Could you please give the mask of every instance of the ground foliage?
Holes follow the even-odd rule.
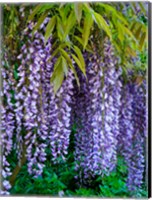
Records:
[[[75,184],[75,178],[74,178],[77,174],[74,169],[74,157],[73,153],[74,149],[73,141],[74,137],[73,137],[76,132],[76,125],[73,125],[70,142],[69,149],[69,156],[67,162],[61,165],[50,165],[50,161],[46,162],[46,164],[42,175],[37,178],[34,178],[28,174],[26,163],[22,168],[16,179],[15,183],[11,190],[11,194],[14,195],[18,194],[23,195],[39,195],[67,197],[107,197],[132,197],[132,194],[128,190],[126,185],[127,173],[127,168],[123,158],[121,156],[119,157],[116,169],[108,176],[100,177],[102,176],[97,176],[89,187],[85,186],[80,187]],[[147,193],[145,188],[143,184],[143,188],[137,192],[136,197],[147,197]],[[13,167],[13,160],[11,156],[11,162]],[[12,157],[16,154],[12,153]],[[15,165],[15,157],[14,159],[14,167]]]

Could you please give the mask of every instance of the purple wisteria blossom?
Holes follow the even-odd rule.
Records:
[[[118,135],[119,147],[119,151],[124,157],[128,168],[128,172],[127,185],[129,190],[133,193],[140,189],[143,182],[143,178],[145,167],[145,160],[144,155],[145,147],[146,125],[146,96],[145,91],[144,84],[143,84],[139,86],[136,84],[131,83],[127,83],[123,88],[122,93],[122,105],[121,109],[120,128],[120,134]]]
[[[11,93],[14,88],[14,82],[12,69],[7,61],[8,60],[6,52],[4,52],[4,53],[1,72],[2,72],[2,76],[3,80],[2,85],[2,91],[1,95],[2,99],[1,112],[1,134],[2,158],[1,156],[2,162],[2,179],[3,179],[2,183],[2,187],[1,194],[9,194],[9,192],[8,192],[11,187],[10,183],[8,179],[11,175],[12,174],[8,160],[8,158],[12,151],[14,147],[13,144],[13,137],[15,137],[15,133],[14,135],[15,129],[15,123],[14,106],[12,102],[12,93]]]
[[[146,98],[144,85],[143,84],[139,86],[137,85],[134,86],[134,90],[132,91],[133,97],[133,101],[132,105],[133,109],[133,124],[134,128],[132,145],[133,147],[132,155],[131,160],[131,165],[129,166],[129,170],[127,183],[129,190],[133,191],[137,191],[137,189],[140,189],[143,182],[143,178],[145,167],[145,163],[144,152],[145,146],[146,126],[146,119],[145,121],[146,113]]]
[[[75,110],[77,118],[78,128],[77,133],[75,137],[75,150],[76,170],[79,171],[79,175],[82,180],[88,180],[97,175],[108,175],[114,168],[116,164],[117,158],[116,150],[117,144],[116,136],[119,132],[119,112],[120,100],[121,82],[119,81],[119,77],[121,73],[120,69],[116,70],[116,65],[117,61],[113,54],[113,50],[110,44],[106,41],[104,51],[104,57],[98,56],[96,54],[89,58],[87,62],[87,80],[81,75],[80,89],[76,94],[76,103]]]
[[[18,134],[20,139],[18,144],[23,147],[23,140],[26,147],[26,154],[28,165],[28,169],[29,173],[34,175],[36,177],[42,174],[44,165],[44,161],[46,160],[46,155],[45,151],[46,145],[45,141],[47,137],[47,129],[46,125],[47,117],[45,111],[44,113],[43,96],[44,96],[42,88],[43,88],[41,80],[44,78],[42,77],[43,71],[44,61],[46,58],[44,47],[44,39],[41,33],[36,32],[34,36],[34,41],[29,36],[27,43],[23,45],[21,49],[21,53],[18,58],[21,64],[18,69],[19,73],[19,81],[17,87],[17,94],[18,104],[16,111],[16,115],[20,117],[18,117]],[[32,30],[32,25],[30,23],[27,31]],[[26,133],[23,139],[23,131]],[[25,34],[26,36],[26,31]]]
[[[25,38],[28,34],[28,39],[26,43],[22,46],[20,55],[18,57],[21,63],[18,69],[19,75],[19,81],[17,87],[17,105],[16,114],[18,126],[18,136],[19,140],[18,145],[23,146],[23,140],[26,147],[26,155],[28,164],[28,171],[36,177],[42,174],[45,160],[46,160],[46,147],[49,146],[51,150],[51,154],[53,163],[57,163],[60,159],[65,160],[67,153],[69,142],[69,138],[71,131],[71,100],[73,92],[73,84],[74,76],[70,69],[63,83],[57,94],[54,95],[53,86],[50,82],[51,77],[54,69],[54,60],[47,62],[51,55],[52,42],[50,37],[46,45],[44,41],[44,37],[41,32],[45,30],[45,24],[48,22],[49,18],[46,18],[40,28],[40,31],[36,31],[33,38],[30,32],[33,28],[34,24],[30,23],[24,33]],[[23,151],[20,147],[20,156]],[[23,132],[25,132],[25,135],[23,139]]]
[[[74,76],[73,74],[70,70],[67,77],[62,84],[61,88],[59,90],[56,95],[55,95],[53,91],[53,87],[50,87],[50,100],[49,98],[50,104],[50,111],[49,115],[50,119],[50,127],[49,138],[51,149],[53,162],[55,163],[59,162],[57,158],[61,158],[61,160],[65,160],[65,156],[67,155],[68,151],[69,142],[71,130],[71,122],[70,124],[71,116],[71,101],[73,93],[73,84]]]

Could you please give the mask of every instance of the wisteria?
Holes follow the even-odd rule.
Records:
[[[109,174],[113,170],[116,165],[117,159],[117,136],[119,133],[119,123],[120,93],[122,84],[119,79],[121,74],[121,70],[116,68],[117,61],[113,54],[113,51],[110,44],[107,42],[105,42],[104,57],[94,55],[89,59],[87,61],[87,80],[83,77],[82,77],[80,90],[75,94],[77,99],[76,102],[77,107],[76,112],[77,119],[79,126],[77,133],[75,137],[75,141],[76,151],[75,149],[76,170],[78,170],[81,178],[85,181],[85,179],[91,179],[91,176]]]
[[[70,70],[68,74],[57,94],[55,95],[53,90],[53,86],[50,82],[50,78],[53,72],[53,62],[46,62],[50,56],[51,46],[51,37],[45,47],[44,44],[44,38],[41,31],[35,33],[33,41],[32,36],[28,39],[27,43],[22,46],[20,55],[18,57],[21,63],[18,69],[20,79],[17,86],[16,96],[17,100],[16,107],[17,105],[16,113],[18,128],[17,127],[18,141],[19,157],[20,159],[21,154],[25,154],[20,146],[26,145],[26,155],[28,163],[28,171],[36,177],[42,174],[44,165],[44,161],[46,160],[46,147],[49,146],[51,150],[52,160],[55,164],[60,156],[64,160],[67,153],[69,143],[70,127],[70,115],[71,109],[70,105],[73,87],[73,82],[74,76]],[[27,30],[25,30],[25,37],[29,31],[33,29],[33,24],[30,23]],[[49,20],[46,18],[45,22],[40,27],[42,30],[45,29],[45,24]],[[26,132],[24,139],[21,131]]]
[[[146,108],[145,89],[143,83],[141,86],[135,85],[133,93],[133,101],[132,106],[134,110],[133,115],[133,124],[134,130],[133,135],[133,139],[132,143],[133,147],[131,162],[131,165],[129,169],[128,182],[128,186],[130,190],[134,190],[135,191],[140,188],[143,182],[144,165],[145,161],[144,157],[145,139],[144,137],[146,133],[146,127],[145,114]]]
[[[12,69],[9,69],[9,63],[6,61],[8,60],[6,52],[4,54],[4,59],[2,63],[3,67],[1,73],[2,71],[3,85],[3,90],[1,96],[3,100],[3,104],[1,106],[1,141],[2,149],[1,147],[2,153],[2,179],[3,177],[2,185],[2,189],[1,194],[9,194],[8,190],[11,188],[10,181],[9,183],[8,177],[12,174],[10,166],[8,159],[14,147],[13,140],[14,135],[15,131],[15,122],[14,105],[12,102],[12,92],[14,88],[14,83]]]
[[[143,175],[145,172],[145,160],[144,156],[145,150],[145,138],[147,137],[146,124],[146,92],[145,88],[146,82],[139,85],[134,82],[129,80],[125,83],[122,76],[122,68],[117,57],[114,52],[114,48],[108,39],[104,39],[103,51],[99,52],[95,47],[94,53],[83,52],[86,65],[86,77],[82,74],[73,61],[80,83],[80,88],[77,84],[72,70],[70,68],[63,79],[63,83],[55,94],[53,84],[50,80],[54,72],[56,57],[49,61],[52,51],[53,40],[51,36],[46,43],[43,33],[50,18],[47,17],[41,25],[39,30],[32,35],[32,31],[35,24],[30,22],[27,28],[23,33],[22,38],[26,41],[20,49],[20,53],[17,58],[19,65],[17,71],[18,77],[15,81],[11,70],[6,67],[6,58],[2,68],[3,88],[3,104],[1,108],[2,118],[1,128],[2,132],[3,168],[2,174],[3,178],[3,190],[1,193],[8,194],[11,187],[9,180],[11,174],[11,168],[7,159],[14,148],[17,155],[17,161],[16,165],[21,165],[24,156],[26,159],[27,169],[29,174],[35,178],[42,176],[46,161],[49,161],[52,165],[61,164],[66,161],[68,154],[68,149],[70,142],[70,137],[72,124],[76,123],[77,128],[74,137],[74,152],[75,170],[77,174],[75,178],[79,185],[88,185],[97,176],[108,176],[116,169],[118,156],[120,155],[124,157],[128,169],[127,184],[129,191],[135,191],[140,188],[143,182]],[[48,154],[46,149],[50,149]],[[14,103],[11,102],[14,98]]]
[[[145,161],[144,156],[145,147],[144,142],[145,144],[146,122],[145,118],[146,116],[146,104],[145,91],[144,84],[143,84],[139,86],[138,84],[134,83],[128,83],[123,87],[121,101],[122,102],[121,111],[121,117],[119,122],[120,124],[120,134],[118,135],[119,147],[119,151],[124,157],[126,161],[128,168],[128,176],[127,181],[128,189],[134,193],[137,189],[140,189],[143,182],[144,166]]]

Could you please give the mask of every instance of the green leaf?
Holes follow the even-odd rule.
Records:
[[[82,38],[78,37],[79,36],[74,36],[74,37],[83,47],[83,42]],[[85,49],[89,52],[93,53],[93,52],[90,46],[88,44]]]
[[[73,54],[72,55],[72,56],[78,66],[85,76],[86,76],[86,74],[85,70],[81,64],[80,60]]]
[[[60,181],[58,181],[58,185],[60,189],[64,189],[68,187],[63,183]]]
[[[59,57],[59,58],[56,62],[56,67],[51,78],[51,82],[53,82],[54,91],[55,95],[56,93],[61,86],[64,79],[64,72],[62,66],[61,57]]]
[[[48,3],[44,4],[41,4],[41,7],[39,11],[38,10],[38,14],[41,14],[45,12],[50,9],[55,7],[55,4],[53,3],[46,4]]]
[[[84,58],[82,54],[80,49],[76,46],[74,46],[74,50],[78,57],[80,62],[81,62],[82,67],[84,70],[85,72],[85,63]]]
[[[140,39],[139,38],[141,32],[142,26],[138,26],[140,27],[137,29],[135,34],[134,34],[136,38],[136,39]]]
[[[127,21],[122,14],[122,13],[117,10],[112,6],[107,4],[108,3],[98,3],[98,5],[102,7],[107,11],[111,12],[113,16],[120,20],[122,22],[126,25],[128,25],[128,22]]]
[[[124,38],[124,34],[123,30],[119,25],[118,27],[118,37],[121,43],[123,43]]]
[[[57,59],[55,64],[54,65],[54,71],[51,77],[50,81],[53,82],[57,74],[57,72],[56,72],[58,68],[59,64],[60,66],[61,61],[61,57],[57,57],[59,58]]]
[[[78,37],[79,36],[74,36],[74,37],[83,47],[83,42],[82,38]]]
[[[133,34],[127,27],[123,26],[122,28],[123,28],[125,33],[129,35],[135,42],[136,40]]]
[[[68,63],[75,76],[78,86],[80,86],[79,77],[78,79],[77,73],[72,63],[72,61],[68,54],[64,49],[60,49],[60,51],[66,60],[67,62],[68,60]]]
[[[140,2],[138,3],[141,9],[145,16],[146,12],[146,11],[143,5],[144,2]]]
[[[49,62],[54,58],[52,57],[56,57],[54,56],[59,52],[60,48],[60,45],[59,47],[55,49],[55,50],[47,61],[48,62]]]
[[[60,51],[65,58],[69,63],[70,64],[72,64],[72,61],[68,54],[64,49],[60,49]]]
[[[136,23],[137,22],[133,22],[131,26],[130,30],[132,33],[134,29],[135,31]]]
[[[16,81],[18,78],[18,74],[16,70],[14,70],[14,77]]]
[[[56,22],[56,16],[53,16],[50,20],[46,27],[45,38],[45,43],[47,41],[51,34],[55,26]]]
[[[60,3],[59,9],[60,8],[61,8],[65,5],[67,4],[65,3]]]
[[[141,37],[140,41],[139,42],[139,47],[141,51],[142,49],[143,48],[146,37],[146,32],[144,32]]]
[[[112,35],[108,25],[104,18],[99,14],[96,12],[94,12],[94,15],[95,21],[100,29],[103,29],[107,34],[110,38],[111,39],[112,39]]]
[[[93,23],[93,19],[91,14],[89,13],[87,13],[84,19],[84,25],[82,35],[83,44],[83,48],[85,49],[88,43],[88,41],[90,33],[91,28]]]
[[[80,21],[82,16],[82,3],[75,3],[74,5],[74,9],[76,17],[77,20],[80,25]]]
[[[65,6],[64,6],[60,8],[59,9],[59,13],[62,20],[63,25],[65,26],[67,21],[67,15],[68,17],[71,10],[71,4],[69,3],[65,3]]]
[[[41,16],[38,21],[36,25],[35,25],[33,30],[32,33],[33,33],[37,30],[38,30],[40,26],[43,22],[47,16],[48,14],[48,12],[47,12],[42,15]]]
[[[127,54],[131,56],[135,56],[134,57],[136,56],[136,52],[131,48],[128,46],[127,45],[126,50]]]
[[[61,42],[63,39],[64,31],[62,22],[60,18],[58,16],[57,19],[57,33],[60,40]]]
[[[74,12],[75,11],[71,11],[71,12],[67,20],[65,30],[63,37],[64,40],[67,36],[67,34],[68,36],[71,30],[75,24],[76,22],[76,18]]]
[[[43,6],[40,4],[36,6],[31,15],[29,15],[28,20],[29,21],[31,21],[41,8]]]
[[[65,43],[61,43],[58,47],[56,47],[54,51],[50,57],[47,62],[50,62],[53,58],[54,57],[60,52],[60,51],[64,53],[65,57],[66,55],[66,60],[68,55],[69,54],[65,55],[66,52],[63,52],[64,51],[63,48],[68,47],[70,47],[72,45],[68,42],[63,42]],[[55,43],[55,45],[54,48],[56,45]]]
[[[62,55],[61,57],[62,63],[62,67],[65,74],[66,77],[68,74],[68,66],[66,61],[64,57]]]
[[[83,10],[87,13],[92,13],[92,11],[93,11],[88,2],[87,3],[83,3]]]

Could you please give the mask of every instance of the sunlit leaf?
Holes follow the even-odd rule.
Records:
[[[122,14],[122,13],[117,10],[112,6],[107,4],[108,3],[98,3],[98,5],[103,7],[107,13],[107,11],[108,11],[112,13],[112,16],[116,17],[118,19],[126,25],[128,24],[127,20],[125,18]]]
[[[74,60],[78,66],[85,76],[86,76],[86,74],[85,70],[81,64],[81,63],[77,57],[73,54],[72,55],[72,56]]]
[[[55,4],[53,3],[46,4],[48,3],[44,4],[41,4],[41,7],[38,12],[39,15],[49,10],[50,10],[50,9],[55,7]]]
[[[83,42],[82,38],[78,37],[79,36],[74,36],[74,37],[83,47]]]
[[[140,27],[137,29],[135,34],[134,34],[137,40],[138,38],[139,40],[139,37],[141,33],[142,26],[138,26]]]
[[[76,22],[76,18],[74,12],[75,11],[71,11],[71,12],[67,20],[65,30],[63,37],[65,39],[67,35],[68,35],[75,24]]]
[[[60,49],[60,51],[65,58],[69,63],[70,64],[72,64],[72,61],[68,54],[64,49]]]
[[[50,20],[48,24],[47,25],[45,35],[45,41],[47,41],[51,34],[55,26],[56,22],[56,16],[53,16]]]
[[[74,37],[83,47],[83,42],[82,38],[78,37],[79,36],[74,36]],[[85,48],[88,52],[93,53],[93,52],[90,46],[87,44],[86,48]]]
[[[146,37],[146,33],[143,33],[139,42],[139,47],[141,51],[143,47],[144,46]]]
[[[55,95],[56,93],[59,89],[61,86],[64,79],[64,71],[63,71],[61,58],[60,56],[56,63],[56,69],[54,71],[52,76],[54,77],[52,79],[51,77],[51,82],[53,82],[54,91]]]
[[[68,66],[66,60],[62,55],[61,57],[62,63],[62,67],[65,74],[66,77],[68,74]]]
[[[88,45],[88,41],[90,34],[90,30],[93,24],[93,20],[92,15],[88,13],[89,14],[86,14],[84,21],[83,32],[82,33],[83,47],[85,50],[87,43]]]
[[[136,52],[128,46],[126,49],[128,54],[131,56],[135,57],[136,56]]]
[[[94,12],[95,21],[100,29],[103,29],[107,34],[110,38],[111,39],[112,38],[111,31],[110,32],[109,26],[105,20],[101,15],[96,12]]]
[[[124,31],[122,27],[121,27],[119,22],[117,23],[118,33],[118,37],[121,42],[122,43],[123,43],[124,37]]]
[[[93,11],[88,2],[84,2],[86,3],[83,3],[83,10],[86,12],[91,13]]]
[[[136,40],[133,34],[128,28],[124,26],[124,32],[130,36],[135,42]]]
[[[63,36],[64,32],[63,25],[61,20],[58,16],[57,18],[57,33],[60,40],[61,42],[63,40]]]
[[[67,19],[68,14],[69,15],[70,10],[71,10],[69,2],[68,4],[67,2],[64,6],[59,9],[60,16],[62,20],[63,25],[66,25]]]
[[[131,31],[135,30],[136,24],[136,22],[133,22],[131,26],[130,31]]]
[[[81,64],[85,71],[85,63],[84,58],[82,54],[80,49],[76,46],[74,46],[74,50],[78,57],[80,62],[81,62]]]
[[[75,3],[74,5],[74,9],[76,17],[77,20],[80,25],[80,21],[82,16],[82,3]]]

